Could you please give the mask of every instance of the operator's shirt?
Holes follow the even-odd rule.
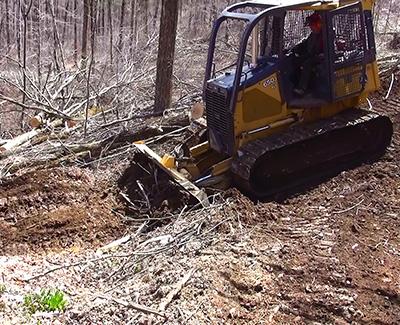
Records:
[[[305,41],[305,46],[306,54],[310,56],[315,56],[320,54],[323,53],[324,48],[323,43],[322,33],[314,33],[312,32]]]

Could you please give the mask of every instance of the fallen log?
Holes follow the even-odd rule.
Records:
[[[13,139],[10,140],[5,144],[0,147],[0,158],[3,152],[4,153],[14,150],[20,146],[26,143],[31,140],[35,137],[39,135],[42,135],[47,131],[43,129],[33,129],[33,130],[18,136]],[[50,127],[57,127],[62,125],[63,124],[63,120],[62,119],[58,119],[50,123]]]
[[[40,130],[35,129],[16,137],[0,147],[0,153],[6,152],[13,149],[18,147],[27,142],[31,139],[40,134]]]
[[[15,162],[7,165],[0,169],[0,180],[5,177],[7,177],[18,172],[20,170],[24,169],[25,171],[29,171],[29,169],[36,169],[40,167],[46,166],[46,168],[52,168],[57,167],[63,164],[71,164],[76,163],[77,159],[85,160],[90,157],[90,151],[84,151],[76,154],[74,153],[66,156],[59,153],[50,157],[44,157],[39,159],[29,160],[24,160],[20,162]]]

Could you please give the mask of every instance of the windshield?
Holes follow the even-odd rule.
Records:
[[[250,37],[247,42],[242,73],[268,61],[272,61],[279,56],[280,48],[280,42],[281,20],[279,17],[269,16],[265,16],[255,27]],[[241,20],[227,19],[221,25],[217,35],[214,53],[213,68],[211,78],[217,78],[222,75],[231,74],[235,73],[240,47],[247,22]]]

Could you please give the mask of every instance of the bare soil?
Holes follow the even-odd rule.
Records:
[[[56,250],[76,246],[86,247],[91,244],[95,246],[108,240],[123,235],[125,227],[121,219],[111,212],[117,205],[106,182],[98,182],[93,174],[89,171],[74,167],[39,170],[25,174],[7,181],[0,186],[0,228],[2,236],[0,238],[0,254],[22,254],[30,251],[39,252],[46,250]]]

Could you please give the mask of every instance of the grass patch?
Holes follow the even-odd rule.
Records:
[[[37,312],[51,312],[58,311],[62,312],[65,311],[67,303],[64,292],[58,289],[51,289],[47,290],[43,289],[38,293],[28,294],[24,296],[24,300],[23,304],[29,314],[33,314]]]

